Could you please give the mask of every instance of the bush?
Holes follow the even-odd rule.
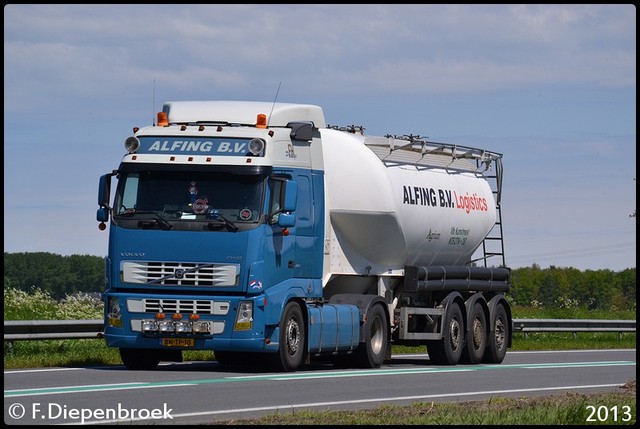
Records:
[[[8,287],[4,289],[4,320],[68,320],[99,319],[103,318],[103,303],[98,297],[87,294],[81,293],[65,297],[61,302],[57,302],[48,292],[35,288],[30,292]]]

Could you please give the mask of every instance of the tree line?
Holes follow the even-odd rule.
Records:
[[[636,268],[631,268],[616,272],[609,270],[590,270],[582,271],[572,267],[567,268],[551,266],[544,269],[535,264],[530,267],[519,268],[512,270],[512,287],[507,296],[513,304],[527,306],[538,306],[550,308],[576,307],[603,310],[636,310]],[[78,255],[64,256],[47,252],[13,253],[4,252],[4,286],[28,292],[36,289],[48,292],[52,297],[59,300],[76,293],[103,292],[105,285],[104,258],[90,255]]]

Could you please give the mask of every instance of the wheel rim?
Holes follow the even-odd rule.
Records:
[[[375,354],[379,353],[383,346],[383,339],[384,337],[382,329],[383,329],[382,324],[380,318],[376,318],[373,322],[372,331],[371,342],[370,342],[372,350]]]
[[[458,320],[455,318],[450,321],[450,344],[453,351],[455,351],[459,349],[461,338],[461,333],[460,324]]]
[[[286,344],[289,355],[295,355],[299,349],[300,339],[300,331],[298,323],[295,319],[291,319],[287,325],[286,336]]]
[[[495,337],[496,349],[498,350],[502,349],[503,346],[505,341],[505,326],[502,319],[501,320],[500,318],[496,320],[495,331]]]
[[[473,345],[476,350],[480,348],[484,341],[484,334],[483,330],[482,321],[478,318],[474,319],[472,329]]]

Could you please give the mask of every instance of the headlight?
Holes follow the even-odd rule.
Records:
[[[242,330],[248,330],[252,329],[253,315],[253,301],[242,301],[239,306],[236,318],[235,327],[234,329],[237,331]]]
[[[108,300],[108,305],[107,309],[108,309],[107,315],[108,325],[115,327],[122,327],[122,318],[121,311],[118,298],[114,297],[110,297]]]
[[[211,325],[209,322],[198,321],[194,321],[193,323],[192,321],[192,328],[194,333],[199,333],[208,334],[212,332]]]
[[[170,320],[161,320],[158,324],[159,331],[162,332],[175,332],[175,329],[174,322]]]
[[[157,321],[153,320],[144,320],[142,323],[142,328],[143,332],[157,332],[159,328],[158,329],[158,325]]]
[[[191,322],[180,321],[179,322],[175,322],[175,331],[176,333],[180,333],[191,332]]]

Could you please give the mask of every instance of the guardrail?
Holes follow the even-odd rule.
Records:
[[[104,323],[102,319],[88,319],[84,320],[34,320],[4,321],[4,341],[23,340],[65,339],[102,338],[103,334]]]
[[[604,320],[582,319],[513,319],[513,328],[514,332],[523,332],[526,339],[529,332],[572,332],[575,339],[578,332],[618,332],[621,339],[624,332],[636,332],[636,320]]]
[[[103,338],[103,319],[93,320],[38,320],[4,321],[4,341],[25,340]],[[624,332],[636,332],[636,320],[602,320],[580,319],[513,319],[513,331],[525,333],[525,339],[530,332],[572,332],[576,338],[577,332],[618,332],[621,339]]]

